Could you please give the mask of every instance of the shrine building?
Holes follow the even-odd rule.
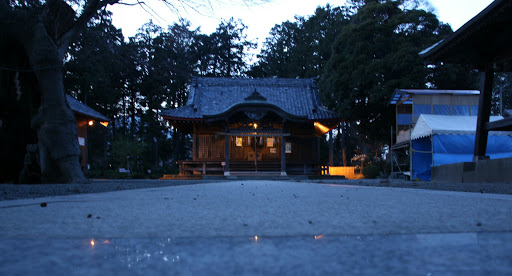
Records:
[[[223,174],[227,176],[237,174],[274,174],[284,176],[291,174],[320,174],[328,167],[320,159],[320,145],[322,136],[329,132],[341,122],[340,117],[335,113],[326,109],[320,102],[317,87],[314,79],[284,79],[280,78],[260,79],[228,78],[195,78],[191,84],[187,105],[183,107],[163,111],[162,116],[177,130],[192,136],[192,160],[178,162],[180,166],[180,174]],[[329,139],[329,159],[332,160],[332,132]]]

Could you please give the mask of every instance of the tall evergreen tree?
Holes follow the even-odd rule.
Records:
[[[386,142],[389,136],[389,128],[393,120],[393,109],[387,106],[395,88],[425,88],[432,78],[433,73],[426,68],[418,53],[452,32],[448,25],[440,23],[434,14],[423,10],[415,9],[410,10],[401,8],[405,1],[378,1],[366,0],[364,1],[352,1],[359,5],[350,20],[350,24],[346,26],[333,44],[331,57],[325,71],[325,78],[320,82],[320,87],[326,102],[330,103],[330,107],[336,109],[343,117],[354,125],[365,142],[376,147]],[[431,83],[431,87],[435,87],[436,83]]]
[[[266,40],[260,53],[258,56],[259,60],[251,69],[249,75],[255,77],[283,77],[292,78],[299,77],[303,78],[320,77],[323,71],[323,67],[330,58],[332,41],[337,37],[342,29],[348,22],[348,10],[344,7],[338,7],[334,8],[328,5],[325,7],[318,7],[313,15],[307,18],[301,17],[297,17],[294,22],[287,21],[273,27],[270,32],[270,36]]]
[[[197,35],[197,42],[196,53],[199,59],[198,74],[204,76],[228,77],[229,76],[243,76],[248,69],[247,59],[250,55],[248,51],[255,48],[256,44],[248,40],[246,34],[247,28],[241,20],[236,20],[231,17],[228,21],[224,20],[220,23],[215,32],[209,35]]]

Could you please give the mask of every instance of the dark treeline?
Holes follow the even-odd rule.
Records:
[[[254,64],[249,64],[248,50],[258,46],[246,38],[247,27],[238,19],[223,20],[212,34],[202,34],[199,29],[192,29],[188,21],[183,20],[165,29],[150,22],[142,26],[134,37],[125,40],[120,30],[113,26],[108,14],[104,14],[87,28],[79,41],[70,47],[65,85],[69,93],[113,120],[107,144],[102,134],[91,134],[91,142],[109,146],[90,152],[91,165],[104,167],[113,162],[116,167],[151,168],[163,163],[168,167],[178,160],[187,158],[191,139],[167,126],[159,115],[162,109],[180,107],[186,103],[189,84],[194,76],[317,78],[324,104],[338,112],[346,120],[338,129],[335,142],[335,163],[349,165],[353,156],[364,155],[377,160],[384,145],[388,144],[394,111],[388,104],[395,88],[478,89],[478,76],[475,71],[459,66],[438,64],[426,65],[419,56],[419,52],[452,33],[450,26],[439,21],[434,14],[419,8],[422,1],[412,0],[385,1],[367,0],[352,0],[342,7],[317,7],[313,15],[284,22],[272,28]],[[510,87],[505,78],[499,78],[502,87]]]
[[[213,76],[224,77],[244,75],[248,68],[247,62],[247,50],[256,46],[245,38],[246,26],[241,22],[233,19],[222,21],[211,35],[201,34],[198,29],[191,29],[189,21],[183,20],[165,29],[150,22],[143,25],[135,36],[125,40],[120,30],[113,26],[109,14],[103,13],[99,19],[92,23],[82,35],[79,41],[70,47],[68,61],[66,65],[65,87],[70,94],[113,120],[108,131],[99,126],[94,126],[89,133],[90,146],[89,157],[92,168],[105,168],[111,165],[115,167],[127,167],[134,171],[141,171],[164,164],[168,167],[173,167],[174,161],[186,158],[190,147],[190,139],[168,126],[160,116],[160,110],[180,107],[186,104],[188,93],[188,85],[194,76]],[[111,137],[105,139],[105,134]]]
[[[395,88],[478,89],[477,73],[470,69],[458,66],[437,64],[427,66],[417,53],[452,33],[450,26],[439,21],[433,13],[420,9],[421,1],[407,0],[393,1],[353,0],[341,7],[329,7],[317,8],[314,14],[307,18],[298,18],[293,22],[285,22],[274,27],[264,45],[257,64],[252,69],[251,76],[277,77],[317,77],[323,103],[340,114],[345,120],[338,130],[335,142],[335,164],[351,165],[351,160],[378,160],[382,153],[383,146],[390,143],[390,129],[394,120],[394,108],[388,105]]]

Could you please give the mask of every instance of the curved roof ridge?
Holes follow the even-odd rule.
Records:
[[[230,78],[196,77],[191,85],[191,90],[188,101],[185,107],[171,110],[167,110],[162,113],[166,116],[181,118],[199,118],[210,117],[224,113],[235,106],[250,102],[256,105],[268,106],[270,104],[291,115],[314,120],[339,119],[335,112],[329,110],[321,104],[318,94],[318,90],[314,79],[272,78]],[[258,100],[262,100],[260,104]]]

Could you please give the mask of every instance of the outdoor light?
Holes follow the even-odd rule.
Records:
[[[94,246],[95,244],[94,240],[92,239],[90,242],[91,246]]]
[[[94,123],[93,119],[92,121],[91,119],[88,123],[89,126],[92,126]]]
[[[314,122],[314,126],[320,130],[321,132],[325,134],[326,133],[330,130],[329,128],[317,122]]]
[[[253,125],[255,130],[256,128],[257,130],[257,126],[258,126],[255,122]]]

